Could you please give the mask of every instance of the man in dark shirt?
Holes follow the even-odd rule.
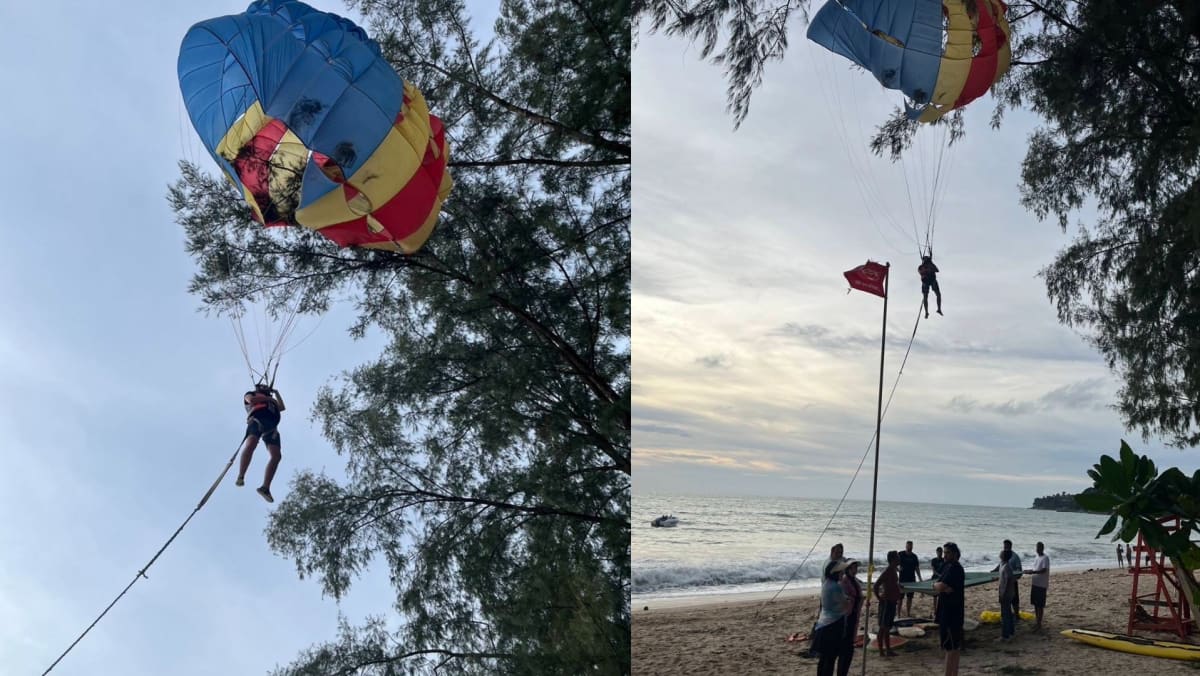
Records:
[[[955,542],[946,542],[943,547],[945,562],[943,566],[940,579],[933,584],[934,591],[938,593],[937,601],[936,620],[939,626],[940,645],[946,653],[944,676],[957,676],[960,651],[962,647],[965,613],[965,572],[959,562],[961,552]]]
[[[943,557],[943,547],[936,547],[936,556],[930,560],[931,571],[931,581],[935,581],[939,580],[945,561]],[[937,608],[937,595],[934,595],[934,613],[936,618]]]
[[[931,572],[932,570],[931,578],[932,582],[938,580],[945,562],[943,555],[943,548],[939,546],[936,549],[936,556],[930,560]]]
[[[922,295],[923,297],[922,306],[925,312],[925,318],[929,319],[928,302],[928,293],[931,287],[935,292],[937,304],[937,313],[942,316],[942,299],[936,275],[940,271],[931,259],[931,255],[922,256],[922,261],[918,268],[918,272],[922,282]]]
[[[919,559],[913,551],[913,542],[907,540],[905,550],[899,553],[899,580],[901,584],[908,582],[915,582],[921,580]],[[905,610],[904,615],[908,617],[912,616],[911,609],[911,605],[914,593],[909,592],[905,594]]]

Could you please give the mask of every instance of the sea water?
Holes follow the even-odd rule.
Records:
[[[846,557],[867,561],[871,506],[870,501],[835,500],[786,498],[726,497],[638,494],[633,499],[632,561],[632,605],[660,599],[815,588],[832,544],[843,543]],[[1043,542],[1053,570],[1117,566],[1115,547],[1110,535],[1095,538],[1107,518],[1101,515],[1003,507],[951,505],[880,501],[876,510],[874,559],[880,571],[888,550],[902,550],[909,539],[920,559],[923,578],[928,579],[935,548],[950,540],[959,544],[965,571],[989,571],[996,566],[1003,539],[1011,539],[1024,569],[1032,569],[1036,542]],[[679,526],[668,528],[650,527],[651,520],[666,513],[679,517]],[[861,566],[860,579],[866,578],[865,566]]]

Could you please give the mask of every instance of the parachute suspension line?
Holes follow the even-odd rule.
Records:
[[[287,346],[280,352],[280,357],[284,356],[303,343],[315,333],[323,321],[324,315],[318,316],[317,325],[307,332],[303,337]],[[274,378],[272,378],[273,383]]]
[[[923,247],[930,248],[936,217],[936,205],[941,199],[938,188],[945,185],[939,181],[941,163],[939,158],[939,174],[933,177],[933,186],[929,185],[930,181],[930,171],[920,170],[918,183],[919,193],[914,200],[913,190],[906,169],[902,170],[909,203],[909,208],[912,225],[912,238],[920,255]],[[864,30],[874,33],[877,38],[897,44],[892,37],[875,31],[851,8],[847,6],[843,0],[832,0]],[[848,135],[845,133],[843,120],[840,114],[843,110],[853,110],[856,118],[859,122],[859,131],[862,132],[861,105],[848,108],[830,106],[834,113],[833,117],[845,143]],[[823,77],[819,78],[823,94],[829,104],[829,97],[825,89],[827,76],[832,82],[837,82],[827,64],[821,71]],[[907,239],[907,229],[900,226],[896,221],[890,210],[885,208],[884,213],[888,218],[889,223],[899,232],[904,232]],[[927,155],[926,148],[918,141],[915,149],[919,160]],[[917,202],[929,205],[928,209],[918,217],[915,206]],[[859,169],[852,160],[852,166],[859,182],[866,182],[859,174]],[[917,133],[920,139],[921,132],[926,130],[926,125],[919,125]],[[864,196],[869,211],[871,196]],[[921,228],[923,220],[925,235],[922,243]],[[918,162],[919,166],[928,169],[927,162]],[[943,123],[943,131],[948,130],[950,125]],[[909,51],[920,52],[909,46],[905,46]],[[929,54],[941,59],[942,54]],[[944,151],[947,144],[943,143],[940,149]],[[901,164],[906,164],[902,153]],[[860,192],[870,192],[860,187]],[[875,222],[875,227],[879,231],[879,224]]]
[[[239,308],[229,314],[232,329],[245,363],[252,384],[264,383],[273,384],[282,357],[286,352],[285,347],[296,327],[299,313],[299,300],[293,300],[285,304],[285,310],[274,321],[265,310],[261,315],[250,309],[250,320],[254,326],[258,352],[263,361],[261,369],[256,368],[248,343],[243,322],[244,308]],[[276,322],[279,326],[277,331],[271,331]]]
[[[298,312],[294,309],[288,313],[268,354],[261,376],[257,379],[256,383],[262,383],[273,386],[284,352],[284,346],[295,327],[295,318]]]
[[[903,159],[901,159],[902,165],[902,173],[904,180],[909,210],[913,228],[914,240],[917,244],[918,248],[918,253],[920,253],[920,245],[921,241],[918,229],[918,220],[916,212],[914,210],[914,202],[908,174],[908,171],[903,166]]]
[[[289,348],[286,347],[298,324],[297,320],[300,308],[300,301],[298,297],[292,299],[287,306],[287,310],[283,315],[278,333],[269,353],[268,366],[264,370],[263,376],[268,385],[273,386],[280,363]],[[266,371],[271,371],[268,380]]]
[[[248,376],[252,384],[262,379],[266,376],[259,373],[254,366],[246,336],[245,328],[242,320],[247,311],[244,305],[236,302],[232,292],[228,290],[223,296],[223,301],[233,308],[227,313],[231,328],[247,369]],[[231,259],[233,254],[227,249],[223,249],[220,254],[223,260],[223,272],[226,278],[230,277],[234,268]]]
[[[908,239],[907,233],[884,203],[877,185],[877,181],[873,181],[869,170],[870,158],[857,158],[851,148],[850,134],[845,117],[840,113],[845,110],[852,110],[858,121],[859,130],[861,133],[862,123],[859,108],[855,106],[844,106],[838,85],[839,79],[832,74],[832,65],[827,61],[821,62],[822,56],[817,56],[813,60],[817,77],[825,103],[838,134],[841,148],[851,168],[860,199],[874,227],[887,244],[900,253],[904,253],[887,236],[880,227],[880,223],[885,223]]]
[[[936,181],[936,177],[930,168],[928,134],[925,129],[918,129],[913,143],[916,154],[916,172],[920,179],[917,201],[919,205],[919,214],[921,230],[924,237],[918,236],[918,250],[923,245],[928,246],[929,219],[931,211],[934,207],[934,197]]]
[[[931,174],[932,178],[925,217],[925,233],[923,247],[928,254],[932,256],[932,243],[937,222],[939,207],[949,186],[950,166],[953,160],[953,152],[949,144],[949,124],[943,124],[942,134],[938,147],[936,161],[931,170],[926,170],[926,174]],[[922,154],[922,160],[933,161],[926,158]]]
[[[198,164],[196,160],[196,154],[193,147],[186,143],[187,134],[185,130],[186,126],[184,120],[186,116],[184,112],[182,94],[177,99],[177,118],[179,129],[180,149],[181,153],[189,163],[194,165]]]
[[[278,358],[282,356],[284,347],[295,330],[299,311],[299,301],[295,300],[292,304],[284,319],[271,353],[278,363]]]
[[[258,355],[263,359],[263,377],[265,378],[271,362],[271,354],[267,349],[266,345],[270,334],[270,317],[263,313],[254,310],[252,317],[255,323],[255,336],[258,346]]]
[[[250,379],[252,383],[256,382],[261,379],[252,362],[246,341],[244,329],[241,322],[241,316],[240,311],[236,314],[230,316],[230,321],[233,331],[246,365]]]
[[[883,181],[871,167],[878,159],[863,151],[860,144],[862,139],[868,136],[864,129],[864,123],[861,112],[861,106],[848,106],[853,111],[857,132],[852,143],[845,121],[838,115],[834,115],[839,122],[838,127],[844,151],[850,159],[856,178],[866,186],[865,193],[869,193],[866,198],[877,203],[883,217],[882,220],[869,210],[875,222],[876,231],[883,234],[877,221],[883,220],[897,233],[907,239],[909,235],[901,223],[903,217],[895,214],[883,197],[882,187]],[[850,147],[858,149],[860,154],[856,163]],[[904,252],[884,237],[890,246],[899,253]],[[847,109],[839,98],[839,109]],[[834,88],[835,93],[840,93],[835,83]]]
[[[812,555],[821,539],[832,524],[844,503],[866,460],[869,456],[877,433],[873,431],[863,455],[842,496],[829,519],[818,535],[810,549],[785,582],[771,597],[761,603],[755,613],[755,617],[769,603],[775,600],[795,577]],[[922,308],[919,304],[917,315],[905,353],[881,415],[885,417],[910,354],[921,319]],[[868,586],[870,583],[870,571],[874,565],[874,561],[868,561]]]
[[[954,153],[950,146],[949,125],[946,123],[942,136],[942,140],[939,146],[939,152],[937,166],[935,171],[934,192],[934,201],[931,205],[926,237],[926,246],[932,252],[932,241],[937,222],[937,213],[936,204],[940,204],[945,193],[948,189],[949,179],[943,180],[943,175],[952,175],[950,168],[953,163]],[[942,170],[945,163],[945,171]]]
[[[141,568],[129,583],[97,617],[41,675],[46,676],[84,637],[129,590],[140,578],[148,579],[146,572],[164,552],[182,531],[199,510],[203,507],[214,492],[236,460],[246,438],[245,435],[238,445],[230,459],[220,474],[203,496],[193,510],[143,568]]]

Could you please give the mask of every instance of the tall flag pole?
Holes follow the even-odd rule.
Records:
[[[865,598],[863,611],[860,615],[863,625],[862,629],[863,643],[862,675],[866,675],[866,665],[870,644],[867,628],[869,623],[872,582],[876,515],[880,438],[882,415],[882,397],[885,356],[888,288],[888,273],[890,269],[890,263],[881,264],[868,260],[865,264],[845,272],[844,275],[852,288],[880,296],[884,299],[883,306],[879,384],[877,403],[877,423],[875,435],[875,452],[871,510],[869,549],[867,567],[867,585],[863,592]]]

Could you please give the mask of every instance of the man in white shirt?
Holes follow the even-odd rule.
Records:
[[[1040,631],[1042,627],[1043,613],[1046,601],[1049,579],[1049,571],[1050,561],[1044,550],[1043,542],[1036,542],[1036,556],[1033,569],[1023,572],[1031,574],[1031,603],[1035,608],[1036,622],[1033,631]]]

